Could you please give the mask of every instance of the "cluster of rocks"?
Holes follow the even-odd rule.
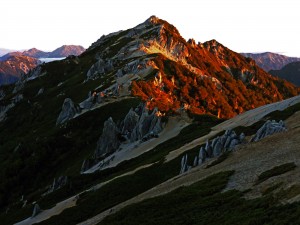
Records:
[[[110,154],[116,151],[119,147],[121,143],[120,136],[120,130],[115,123],[111,117],[106,121],[105,120],[104,125],[103,129],[102,134],[99,139],[97,143],[97,147],[95,153],[95,157],[98,158],[99,158],[108,154]]]
[[[245,135],[246,134],[242,133],[238,136],[234,131],[230,130],[226,130],[225,134],[210,141],[207,140],[205,147],[201,147],[197,156],[195,156],[192,166],[188,165],[188,158],[187,154],[182,157],[181,164],[180,174],[185,172],[189,170],[193,167],[199,166],[208,159],[216,157],[225,152],[233,150],[236,146],[242,143],[246,143],[245,139]],[[250,142],[256,142],[266,137],[276,133],[287,131],[287,129],[284,122],[281,119],[278,123],[274,120],[270,121],[269,119],[256,133],[250,140]]]
[[[275,133],[284,132],[282,131],[287,131],[287,129],[284,122],[281,120],[278,122],[277,122],[274,120],[270,121],[269,119],[268,121],[266,121],[264,125],[258,130],[254,137],[252,137],[250,141],[252,142],[256,142],[266,137]]]
[[[97,143],[97,145],[93,159],[86,159],[82,166],[82,172],[90,168],[104,158],[119,150],[121,144],[132,143],[138,141],[144,142],[152,138],[157,138],[159,134],[163,128],[161,117],[157,116],[158,109],[155,109],[150,112],[145,106],[145,104],[141,104],[134,109],[132,107],[118,127],[111,117],[106,121],[105,121],[102,133]]]
[[[87,80],[94,79],[95,79],[104,74],[112,71],[114,68],[115,67],[114,64],[113,60],[109,59],[107,60],[101,59],[103,58],[98,58],[98,61],[94,64],[91,67],[88,71],[87,74]]]
[[[246,134],[242,133],[239,135],[236,134],[235,131],[231,130],[226,130],[224,135],[220,136],[217,137],[210,141],[208,140],[207,139],[205,147],[202,146],[199,151],[199,154],[194,158],[193,165],[195,167],[200,165],[206,161],[207,159],[216,157],[225,152],[233,150],[236,146],[242,143],[244,143],[245,139],[245,135]],[[182,157],[181,164],[180,174],[185,172],[192,168],[192,166],[189,166],[187,160],[187,154]]]
[[[80,113],[84,110],[88,110],[92,108],[95,104],[100,104],[104,102],[105,102],[105,98],[116,95],[117,93],[117,87],[112,87],[113,90],[106,90],[102,92],[95,92],[95,90],[92,94],[91,90],[88,95],[88,98],[82,102],[78,104],[74,103],[71,98],[66,98],[63,103],[61,111],[57,119],[56,124],[57,125],[62,124],[73,118],[74,118],[75,115]],[[40,91],[39,94],[41,94]]]
[[[145,104],[140,104],[137,108],[133,109],[130,110],[121,124],[122,135],[125,139],[131,141],[129,142],[134,142],[140,140],[147,140],[151,137],[157,137],[158,133],[161,132],[162,128],[162,124],[161,117],[157,116],[158,109],[156,108],[151,112],[146,108]]]

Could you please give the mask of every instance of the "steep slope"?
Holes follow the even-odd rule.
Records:
[[[300,86],[300,62],[292,62],[283,67],[282,69],[278,70],[271,70],[268,72],[274,76],[277,76],[290,82],[298,86]]]
[[[196,44],[193,40],[185,41],[174,26],[153,16],[134,28],[103,36],[79,56],[70,56],[63,60],[39,65],[21,78],[16,84],[0,87],[0,191],[1,221],[17,222],[32,214],[32,202],[38,202],[42,209],[50,208],[58,202],[80,193],[96,184],[107,181],[126,173],[139,171],[131,176],[123,176],[110,182],[102,187],[100,197],[96,191],[95,196],[82,194],[77,204],[84,204],[85,210],[76,207],[67,221],[58,220],[62,223],[80,222],[164,182],[179,174],[181,156],[164,164],[164,159],[169,153],[198,138],[208,134],[213,126],[237,114],[264,104],[281,100],[298,94],[299,90],[290,83],[271,76],[257,66],[253,60],[245,58],[213,40],[202,44]],[[86,214],[81,218],[82,212]],[[150,165],[146,170],[145,165]]]
[[[275,70],[279,70],[289,63],[297,61],[300,61],[300,58],[294,57],[290,57],[283,55],[275,53],[267,52],[263,53],[241,53],[243,56],[252,58],[253,59],[256,61],[257,65],[266,71]]]
[[[295,95],[294,88],[288,83],[278,79],[274,78],[258,67],[253,60],[247,59],[230,50],[214,40],[202,44],[200,43],[196,44],[193,40],[185,41],[174,27],[163,21],[152,17],[148,22],[148,33],[142,35],[147,35],[151,40],[144,41],[136,40],[141,42],[141,50],[149,54],[159,54],[152,61],[157,68],[156,78],[150,82],[142,81],[137,83],[133,82],[132,94],[141,97],[148,104],[150,109],[156,107],[163,111],[177,111],[181,108],[186,109],[192,113],[198,114],[209,113],[224,118],[228,118],[244,111],[261,105],[280,100]]]
[[[31,69],[35,68],[40,62],[39,60],[31,57],[25,56],[20,53],[9,53],[0,58],[0,85],[13,83],[20,79],[20,77],[24,74],[28,73]]]

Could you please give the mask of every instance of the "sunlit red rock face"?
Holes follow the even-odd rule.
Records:
[[[139,42],[139,50],[149,55],[151,54],[154,67],[156,72],[155,76],[147,80],[132,81],[132,94],[141,98],[145,101],[150,109],[157,107],[162,112],[176,112],[180,110],[186,110],[196,114],[212,114],[224,118],[229,118],[248,110],[262,105],[278,101],[298,94],[299,90],[290,83],[272,76],[257,66],[254,60],[246,58],[239,54],[232,51],[221,44],[214,40],[203,43],[196,44],[194,40],[185,41],[180,35],[176,28],[166,22],[155,17],[152,17],[146,21],[149,32],[144,35],[144,40]]]
[[[32,69],[36,67],[40,62],[39,60],[34,58],[23,55],[20,53],[10,53],[1,58],[3,59],[2,61],[0,57],[0,85],[12,83],[18,80],[22,75],[27,73]]]

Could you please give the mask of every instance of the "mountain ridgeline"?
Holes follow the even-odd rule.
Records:
[[[277,76],[290,82],[298,86],[300,86],[300,61],[296,62],[293,62],[286,65],[281,69],[279,70],[270,70],[269,73],[275,76]]]
[[[91,214],[101,212],[179,174],[180,159],[175,157],[176,162],[172,161],[168,164],[164,164],[164,157],[171,151],[209,132],[211,127],[224,120],[260,106],[298,95],[300,90],[291,83],[271,75],[258,67],[254,60],[236,53],[214,40],[203,43],[197,43],[192,39],[186,41],[174,26],[156,17],[152,16],[144,22],[131,29],[104,35],[79,56],[69,56],[63,60],[38,65],[14,84],[0,86],[0,210],[0,219],[11,217],[11,221],[18,222],[17,218],[27,215],[32,203],[37,202],[44,208],[49,208],[56,204],[55,200],[62,200],[74,194],[81,193],[97,181],[106,181],[117,176],[123,177],[109,184],[99,199],[79,194],[80,198],[79,205],[87,200],[94,201],[103,208],[94,211],[89,209],[72,212],[73,225],[82,222],[81,213]],[[142,167],[146,170],[137,172],[133,180],[126,180],[132,170]],[[151,139],[160,141],[154,150],[147,145]],[[31,50],[25,54],[41,56],[41,51]],[[125,160],[125,154],[120,154],[127,149],[131,156]],[[116,185],[119,189],[112,189],[109,185]],[[188,122],[193,124],[185,129]],[[160,139],[160,132],[165,135]],[[192,123],[192,119],[199,122]],[[66,185],[56,192],[62,185]],[[93,170],[98,163],[99,167]],[[156,176],[151,179],[147,176]],[[134,188],[127,186],[133,184]]]
[[[39,50],[35,48],[30,49],[23,52],[22,54],[28,56],[36,58],[57,58],[66,57],[70,55],[74,55],[77,56],[84,52],[85,50],[82,46],[76,45],[64,45],[60,47],[51,52],[47,52]]]
[[[283,68],[286,65],[293,62],[300,61],[300,58],[294,57],[290,57],[283,55],[275,53],[269,52],[266,52],[262,53],[241,53],[243,56],[252,58],[253,59],[256,61],[257,65],[266,71],[275,70],[279,70]]]
[[[70,55],[74,55],[77,56],[86,50],[82,46],[72,45],[64,45],[58,48],[51,52],[46,52],[39,50],[35,48],[30,49],[23,52],[9,52],[1,57],[0,58],[0,85],[14,83],[19,80],[22,75],[28,73],[31,69],[35,68],[38,64],[43,63],[38,59],[43,58],[61,58],[66,57]]]

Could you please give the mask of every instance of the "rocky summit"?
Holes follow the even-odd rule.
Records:
[[[13,84],[0,86],[0,223],[24,225],[31,224],[227,224],[299,224],[299,197],[299,115],[300,105],[299,88],[286,81],[271,75],[259,67],[253,59],[245,57],[231,50],[215,40],[199,43],[192,39],[185,40],[174,25],[153,16],[134,27],[102,36],[80,55],[69,55],[63,60],[40,64],[25,71],[19,80]],[[25,54],[42,54],[38,49],[32,49]],[[298,214],[290,218],[283,215]]]

